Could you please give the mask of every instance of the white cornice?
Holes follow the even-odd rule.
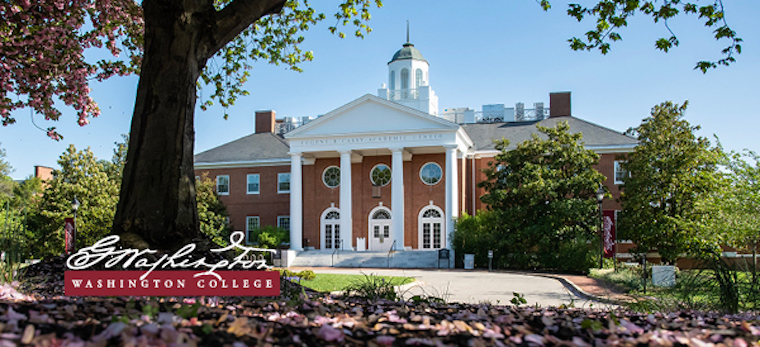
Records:
[[[380,98],[370,94],[366,94],[310,122],[287,133],[284,137],[288,139],[300,138],[302,133],[310,129],[317,127],[322,123],[359,105],[366,102],[372,102],[383,105],[389,108],[397,110],[447,127],[453,130],[459,128],[458,124],[450,122],[446,120],[398,103]],[[329,137],[344,135],[345,134],[330,134]],[[361,133],[352,133],[347,135],[361,135]],[[314,137],[314,135],[308,135],[308,137]],[[400,130],[394,132],[400,132]]]

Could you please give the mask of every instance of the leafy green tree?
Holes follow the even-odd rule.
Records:
[[[5,203],[11,198],[13,190],[17,183],[9,176],[13,169],[11,165],[5,160],[6,152],[4,148],[0,148],[0,202],[3,206],[0,209],[5,207]]]
[[[34,256],[60,254],[64,249],[63,221],[67,217],[73,217],[71,202],[75,195],[81,204],[77,215],[78,247],[90,245],[109,233],[113,220],[117,202],[119,185],[122,180],[121,174],[127,150],[126,142],[128,139],[125,135],[124,142],[115,143],[114,153],[110,161],[97,159],[89,149],[78,151],[72,144],[58,161],[61,169],[53,171],[53,179],[47,182],[47,187],[41,197],[35,195],[41,191],[42,183],[36,178],[28,180],[16,190],[20,205],[22,201],[34,207],[27,228],[27,238],[32,240]],[[219,245],[224,245],[228,243],[230,231],[227,225],[227,211],[214,191],[214,181],[206,178],[197,183],[197,208],[199,212],[201,231]]]
[[[119,201],[112,231],[137,244],[169,249],[177,247],[200,235],[193,176],[194,114],[199,85],[211,86],[210,100],[201,100],[203,109],[215,101],[225,107],[233,105],[238,96],[247,94],[243,88],[253,61],[265,61],[300,70],[299,63],[313,59],[312,51],[302,51],[303,32],[329,17],[314,8],[308,0],[143,0],[80,0],[60,2],[53,5],[25,0],[0,1],[0,15],[4,19],[0,29],[0,55],[4,68],[0,70],[0,115],[3,125],[15,123],[12,111],[28,106],[51,120],[58,120],[61,114],[54,102],[55,96],[78,112],[77,123],[84,125],[101,111],[90,95],[89,81],[136,73],[140,74],[133,115],[130,142]],[[708,27],[716,28],[716,38],[732,40],[718,64],[727,64],[740,49],[739,40],[723,19],[723,8],[720,0],[702,6],[679,0],[648,1],[600,0],[591,10],[572,4],[568,13],[580,20],[587,16],[597,18],[596,29],[587,32],[588,42],[574,38],[571,48],[590,49],[597,47],[605,54],[609,49],[608,41],[620,41],[621,35],[613,30],[627,25],[627,18],[637,12],[665,22],[680,12],[698,14]],[[343,0],[331,17],[337,21],[329,30],[343,37],[337,26],[350,26],[357,37],[369,32],[370,7],[382,5],[380,0]],[[87,61],[83,52],[91,47],[103,47],[119,58],[112,60]],[[674,36],[657,47],[666,50],[678,43]],[[53,126],[46,131],[51,138],[62,139]],[[551,7],[548,0],[539,2],[544,9]],[[717,64],[706,62],[703,70]]]
[[[112,179],[109,175],[103,162],[98,160],[89,148],[79,151],[71,144],[58,160],[60,169],[53,171],[53,178],[47,181],[47,187],[44,191],[39,208],[39,214],[35,223],[35,239],[33,243],[35,255],[50,255],[63,253],[64,247],[64,218],[73,217],[71,202],[76,196],[81,205],[78,210],[76,222],[77,232],[77,248],[91,245],[96,241],[107,235],[110,231],[117,201],[120,181]]]
[[[495,214],[498,221],[493,240],[497,243],[498,253],[503,258],[499,259],[506,266],[524,268],[540,267],[563,270],[586,271],[591,265],[594,253],[589,243],[598,242],[598,213],[595,193],[605,177],[594,168],[600,156],[583,146],[581,133],[570,134],[568,124],[563,122],[552,128],[537,126],[541,136],[533,134],[532,139],[519,144],[514,150],[508,150],[509,142],[504,139],[497,142],[496,147],[500,152],[484,171],[488,179],[480,184],[487,192],[480,198]]]
[[[633,152],[629,153],[621,165],[631,176],[624,178],[621,195],[622,211],[618,230],[620,238],[632,240],[637,246],[635,251],[641,253],[657,249],[665,262],[673,263],[684,253],[695,255],[703,251],[716,252],[718,243],[714,236],[707,228],[711,210],[705,202],[720,184],[718,166],[721,150],[711,146],[707,139],[693,134],[700,126],[692,126],[683,118],[688,102],[680,106],[671,102],[665,102],[653,108],[650,116],[637,127],[628,130],[628,134],[637,137],[639,144]]]
[[[221,246],[228,245],[231,232],[228,221],[228,213],[224,204],[218,198],[215,188],[215,182],[209,178],[206,174],[196,181],[196,194],[198,213],[200,222],[201,232],[210,237],[212,241]]]
[[[722,226],[726,236],[725,244],[741,249],[750,250],[756,253],[760,244],[760,156],[755,152],[747,150],[743,153],[730,153],[726,167],[729,169],[728,176],[728,187],[721,190],[717,196],[723,196],[718,202],[720,217],[713,219]]]

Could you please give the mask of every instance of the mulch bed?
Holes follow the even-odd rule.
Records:
[[[281,298],[70,298],[62,296],[63,280],[62,261],[48,261],[29,268],[27,277],[32,278],[23,290],[32,292],[25,300],[0,300],[0,347],[22,345],[49,346],[263,346],[296,345],[300,346],[345,345],[396,346],[420,345],[427,346],[604,346],[608,345],[625,346],[760,346],[760,321],[757,316],[728,316],[715,313],[683,312],[646,314],[621,310],[609,311],[593,309],[423,303],[416,304],[383,300],[371,302],[356,298],[340,298],[312,292],[294,299]],[[285,291],[300,292],[298,285],[282,280]]]

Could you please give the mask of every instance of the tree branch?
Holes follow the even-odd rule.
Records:
[[[212,56],[254,22],[263,17],[270,14],[276,14],[281,12],[287,0],[234,0],[224,8],[216,13],[216,26],[212,36],[214,41],[210,47],[207,59]]]

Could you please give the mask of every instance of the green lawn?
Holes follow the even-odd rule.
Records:
[[[736,276],[729,284],[724,280],[725,287],[717,280],[716,273],[711,270],[681,270],[676,273],[676,285],[671,288],[664,288],[652,286],[651,278],[647,279],[646,292],[644,288],[644,282],[639,268],[620,267],[617,272],[610,269],[599,270],[593,269],[589,272],[589,277],[600,279],[615,284],[629,293],[638,296],[642,300],[646,297],[654,297],[662,310],[670,307],[683,309],[716,310],[722,311],[726,309],[726,304],[732,301],[737,302],[739,311],[757,309],[760,305],[758,287],[753,286],[751,273],[743,271],[738,271],[731,273]]]
[[[313,280],[305,280],[301,281],[301,284],[306,287],[319,291],[326,292],[340,291],[352,283],[361,282],[366,282],[366,275],[360,275],[328,274],[318,273]],[[413,282],[414,278],[408,277],[374,276],[393,282],[396,285],[400,285]]]

